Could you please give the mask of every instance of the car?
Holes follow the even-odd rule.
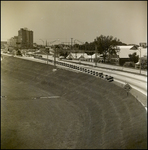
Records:
[[[60,61],[61,59],[65,59],[65,57],[63,56],[59,56]]]
[[[34,58],[42,58],[42,55],[34,55]]]
[[[71,60],[73,59],[70,57],[66,59]]]

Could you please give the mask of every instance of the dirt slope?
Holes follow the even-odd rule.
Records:
[[[18,58],[10,57],[5,56],[1,63],[1,143],[1,148],[4,149],[44,149],[64,149],[68,148],[91,149],[108,149],[132,148],[136,149],[141,148],[147,148],[147,120],[145,108],[131,95],[127,96],[125,91],[114,84],[89,75],[67,71],[59,68],[56,72],[52,72],[53,66],[25,60],[22,60]]]

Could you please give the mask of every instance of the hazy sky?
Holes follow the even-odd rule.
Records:
[[[139,42],[147,42],[147,1],[91,1],[1,1],[1,40],[5,41],[10,38],[18,35],[18,29],[26,27],[34,32],[34,42],[37,42],[39,44],[43,42],[39,39],[46,40],[49,42],[59,39],[62,42],[70,42],[71,38],[76,39],[83,42],[92,42],[96,37],[102,35],[111,35],[118,38],[123,42],[127,44],[139,44]]]

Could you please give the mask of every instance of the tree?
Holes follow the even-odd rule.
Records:
[[[64,56],[66,58],[68,55],[69,49],[64,49],[64,45],[55,45],[54,48],[56,51],[56,55],[59,56]]]
[[[95,46],[94,42],[88,43],[87,41],[85,44],[85,53],[88,53],[86,54],[91,55],[91,63],[92,61],[92,56],[95,52]]]
[[[135,62],[133,63],[137,63],[139,59],[139,57],[135,51],[133,54],[129,54],[130,61]]]
[[[79,48],[79,43],[78,45],[77,43],[73,45],[74,50],[78,50]]]
[[[143,69],[147,69],[147,57],[141,57],[140,60],[142,70]]]
[[[17,50],[16,55],[22,56],[22,54],[20,50]]]
[[[114,54],[118,53],[117,52],[116,46],[122,43],[119,39],[115,38],[112,36],[106,36],[100,35],[100,36],[96,38],[94,42],[97,46],[97,51],[101,54],[103,54],[104,63],[105,62],[107,55]]]

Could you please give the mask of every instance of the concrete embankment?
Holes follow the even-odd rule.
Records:
[[[93,76],[81,73],[73,72],[58,68],[57,71],[53,71],[53,66],[45,64],[17,58],[5,56],[4,57],[1,63],[1,148],[4,149],[81,149],[126,149],[130,148],[134,149],[147,148],[147,120],[145,108],[140,104],[134,96],[129,93],[129,96],[124,89],[114,84]]]

